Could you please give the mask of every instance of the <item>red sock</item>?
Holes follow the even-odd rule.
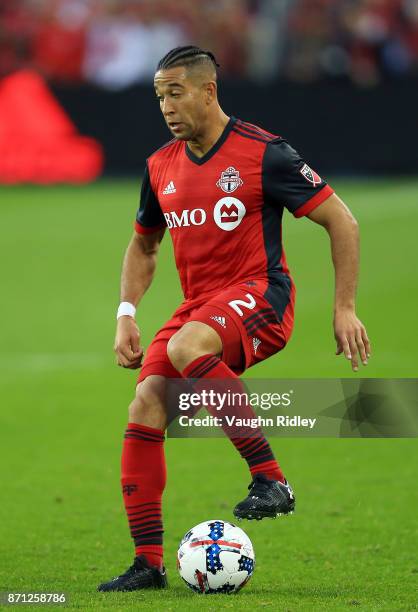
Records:
[[[128,518],[131,535],[134,541],[136,555],[144,555],[150,565],[162,567],[163,557],[163,530],[161,506],[162,496],[166,481],[166,467],[164,453],[164,431],[133,423],[128,423],[124,438],[121,465],[121,479],[124,503]]]
[[[242,458],[246,460],[252,476],[258,473],[262,473],[268,478],[284,482],[285,478],[276,460],[269,444],[260,428],[255,429],[243,428],[239,430],[235,427],[234,432],[223,427],[225,432],[240,454]],[[182,373],[183,378],[204,379],[220,379],[217,386],[224,391],[229,390],[234,393],[244,393],[245,389],[241,381],[226,364],[214,355],[209,354],[197,358],[184,369]],[[239,411],[239,416],[245,418],[256,418],[250,405],[241,406],[234,409]],[[209,412],[212,413],[211,408],[207,407]],[[214,410],[214,415],[219,416]]]

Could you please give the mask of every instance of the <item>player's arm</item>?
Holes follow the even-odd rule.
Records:
[[[135,232],[127,248],[123,262],[121,278],[121,302],[128,302],[136,306],[140,301],[153,280],[159,247],[164,234],[165,229],[163,228],[151,234],[142,234]]]
[[[343,353],[350,360],[354,371],[358,371],[358,354],[365,366],[371,350],[365,326],[356,316],[355,303],[359,263],[359,232],[357,222],[348,208],[335,193],[306,215],[313,221],[326,229],[330,237],[332,256],[335,273],[334,332],[337,345],[336,355]]]
[[[263,182],[263,191],[267,202],[273,206],[279,204],[285,206],[297,219],[306,216],[325,227],[330,236],[336,283],[334,318],[334,331],[337,344],[337,354],[344,353],[347,358],[351,360],[353,371],[358,369],[358,351],[364,365],[370,353],[370,345],[364,325],[358,319],[355,312],[355,296],[358,272],[359,252],[358,226],[352,214],[330,187],[301,157],[283,138],[277,138],[269,143],[264,154],[262,170]]]
[[[141,189],[140,206],[137,212],[135,226],[135,232],[126,251],[122,268],[120,302],[127,302],[136,308],[152,281],[154,275],[158,250],[165,231],[166,224],[157,198],[152,187],[149,171],[147,163],[145,170]],[[140,345],[140,332],[134,316],[124,315],[118,318],[114,350],[116,354],[118,365],[132,369],[138,368],[141,363],[143,351]]]
[[[121,278],[121,285],[120,302],[128,302],[136,307],[151,284],[155,272],[158,249],[165,232],[164,228],[152,234],[140,234],[135,232],[127,248],[123,262]],[[143,351],[140,345],[140,333],[135,319],[130,316],[121,316],[118,320],[114,348],[117,358],[118,365],[132,369],[137,369],[141,362]]]

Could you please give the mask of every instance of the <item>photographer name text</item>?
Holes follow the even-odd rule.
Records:
[[[202,418],[189,417],[182,414],[179,418],[179,425],[182,427],[219,427],[221,428],[225,426],[230,427],[248,428],[269,427],[298,428],[307,428],[312,429],[316,426],[317,418],[307,418],[296,415],[291,416],[287,415],[276,415],[275,418],[268,418],[259,416],[254,418],[240,418],[233,415],[231,416],[226,415],[222,417],[206,416]]]

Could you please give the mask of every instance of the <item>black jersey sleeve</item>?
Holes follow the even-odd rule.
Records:
[[[310,168],[295,150],[289,144],[284,138],[276,138],[267,144],[262,163],[262,174],[263,190],[265,201],[274,206],[284,206],[296,217],[304,216],[313,210],[333,193],[332,189],[314,170]]]
[[[135,229],[137,232],[143,234],[152,233],[166,226],[165,220],[158,200],[153,191],[150,180],[148,165],[148,162],[146,165],[141,188],[140,203],[136,216]]]

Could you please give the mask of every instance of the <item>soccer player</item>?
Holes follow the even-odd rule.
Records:
[[[281,243],[281,221],[285,207],[297,218],[305,216],[328,230],[335,272],[334,329],[337,355],[343,353],[357,372],[360,359],[365,366],[371,350],[366,330],[354,311],[358,263],[358,226],[352,214],[332,189],[283,138],[247,122],[225,114],[218,103],[216,61],[213,54],[192,45],[171,50],[159,63],[153,82],[163,117],[174,138],[147,158],[134,234],[124,257],[121,284],[121,303],[118,310],[115,349],[119,366],[130,369],[140,368],[143,353],[135,317],[137,306],[153,278],[159,245],[167,228],[170,233],[185,299],[169,321],[159,330],[146,353],[136,388],[136,395],[129,408],[129,420],[123,444],[121,478],[124,501],[136,553],[133,565],[122,575],[98,587],[102,591],[119,591],[168,586],[163,562],[161,501],[165,485],[164,433],[167,425],[167,407],[164,402],[167,379],[184,377],[202,383],[210,379],[228,379],[232,387],[240,388],[239,374],[284,348],[292,333],[295,291]],[[249,495],[234,508],[235,517],[255,519],[293,512],[295,497],[261,430],[255,437],[230,436],[231,441],[248,465],[252,476]]]

